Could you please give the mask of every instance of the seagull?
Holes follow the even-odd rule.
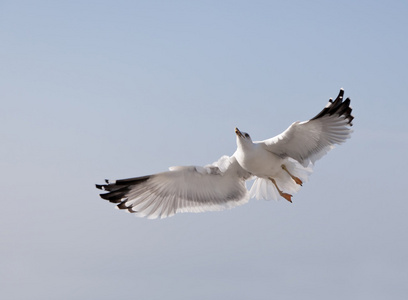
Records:
[[[292,203],[292,194],[297,192],[312,172],[314,163],[337,145],[344,143],[350,136],[353,117],[349,98],[343,101],[344,90],[342,88],[335,100],[330,99],[325,108],[313,118],[307,121],[293,123],[282,133],[272,138],[261,141],[253,141],[248,133],[235,129],[237,148],[232,156],[222,156],[218,161],[206,166],[184,166],[170,167],[169,171],[146,176],[117,180],[105,180],[107,184],[95,185],[99,189],[107,192],[99,196],[112,203],[116,203],[118,209],[125,210],[138,216],[153,219],[170,217],[177,213],[213,211],[218,211],[235,207],[247,203],[252,198],[269,200],[283,198]],[[246,186],[246,181],[255,179],[249,191]]]

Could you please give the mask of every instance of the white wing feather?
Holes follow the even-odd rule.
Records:
[[[125,209],[141,217],[156,218],[163,218],[171,216],[176,213],[193,212],[216,211],[234,207],[248,202],[249,195],[245,185],[245,180],[251,175],[240,167],[234,157],[223,156],[217,163],[203,167],[171,167],[170,171],[148,176],[114,181],[110,182],[106,185],[99,185],[98,188],[109,192],[100,196],[105,199],[118,204],[118,209]]]
[[[302,122],[295,122],[281,134],[272,138],[260,142],[266,149],[282,158],[290,157],[299,162],[302,166],[306,167],[311,163],[313,164],[333,148],[335,144],[340,144],[346,141],[350,136],[352,132],[350,128],[353,117],[350,115],[351,111],[349,104],[350,100],[342,101],[342,89],[335,102],[330,101],[323,111],[311,120]]]

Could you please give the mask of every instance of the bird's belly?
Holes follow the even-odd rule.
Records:
[[[283,160],[277,156],[272,153],[264,151],[260,153],[254,153],[250,155],[245,155],[240,163],[243,168],[254,175],[260,177],[273,177],[282,170],[281,166]]]

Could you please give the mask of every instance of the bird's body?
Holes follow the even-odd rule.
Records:
[[[340,144],[350,137],[353,117],[351,114],[350,99],[343,100],[343,92],[342,88],[335,101],[330,100],[327,106],[315,117],[305,122],[295,122],[286,130],[282,134],[266,140],[253,142],[249,134],[242,132],[236,128],[237,150],[231,157],[223,156],[216,162],[207,166],[173,167],[167,172],[146,176],[112,181],[106,180],[106,185],[95,185],[100,189],[109,191],[100,197],[114,203],[118,203],[117,207],[139,215],[151,218],[164,218],[179,212],[197,212],[219,210],[244,204],[252,197],[259,199],[276,199],[280,196],[291,202],[292,193],[296,193],[312,171],[313,163],[333,148],[335,144]],[[249,192],[246,188],[245,181],[252,178],[256,179]]]
[[[282,170],[281,165],[283,161],[280,157],[273,153],[265,149],[262,144],[258,143],[253,143],[250,141],[247,143],[242,143],[242,139],[237,135],[237,151],[233,155],[237,160],[241,167],[255,176],[263,178],[273,177],[277,175]]]

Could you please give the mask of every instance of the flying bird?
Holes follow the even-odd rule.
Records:
[[[252,198],[269,200],[281,197],[292,203],[292,194],[297,192],[311,173],[314,163],[332,149],[334,145],[343,143],[350,137],[353,117],[349,98],[343,101],[344,90],[342,88],[335,100],[330,99],[325,108],[312,119],[302,122],[294,122],[282,133],[272,138],[261,141],[253,141],[248,133],[235,129],[237,148],[233,156],[222,156],[218,161],[206,166],[184,166],[172,167],[166,172],[146,176],[117,180],[105,180],[106,184],[95,186],[105,192],[100,197],[116,204],[118,209],[125,210],[138,216],[152,219],[170,217],[177,213],[192,212],[217,211],[238,206],[247,203]],[[245,182],[251,179],[256,179],[248,192]]]

